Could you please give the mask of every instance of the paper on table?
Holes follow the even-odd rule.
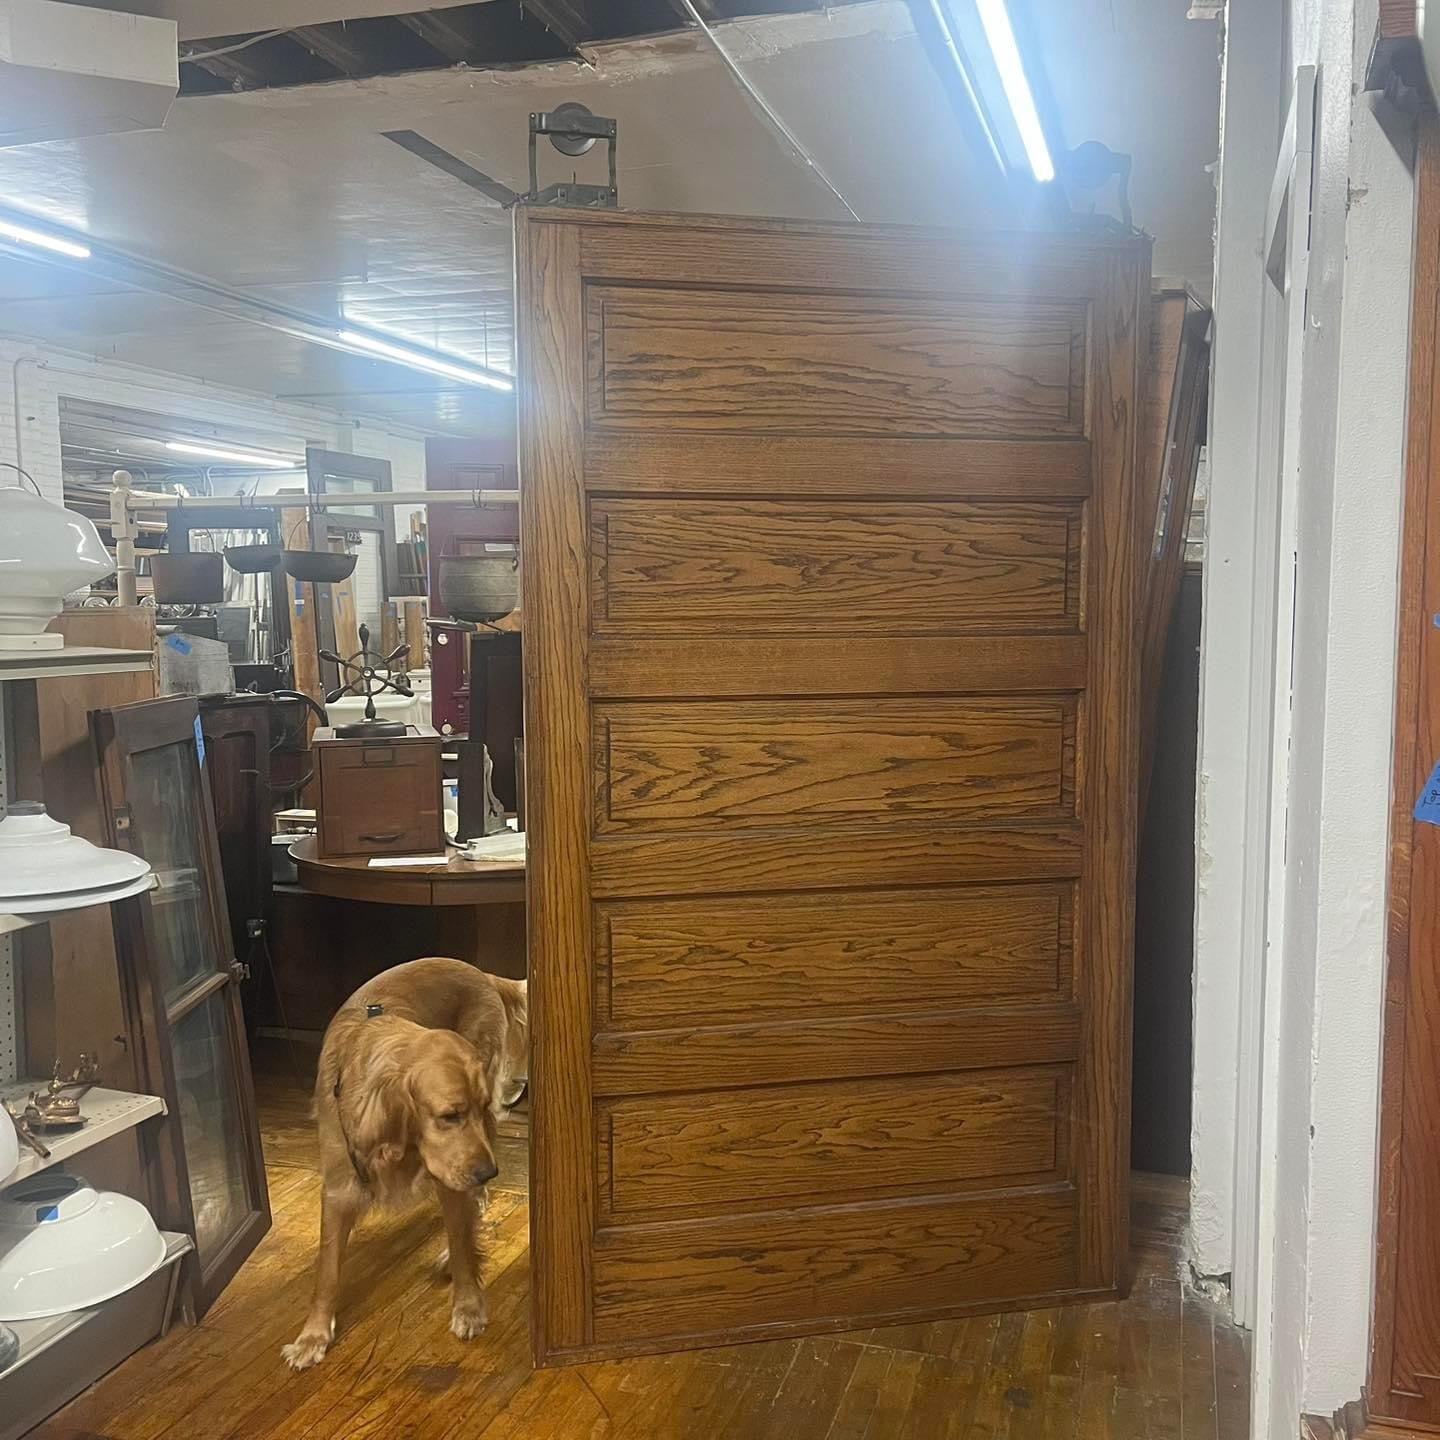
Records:
[[[392,857],[373,857],[367,862],[370,868],[430,865],[438,865],[447,863],[448,855],[435,855]]]
[[[462,858],[468,859],[511,860],[524,860],[526,856],[526,834],[507,830],[490,836],[471,840],[461,851]]]

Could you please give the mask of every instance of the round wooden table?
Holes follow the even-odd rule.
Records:
[[[289,848],[297,867],[299,882],[308,891],[338,898],[385,904],[436,906],[469,906],[525,902],[525,861],[465,860],[453,849],[444,864],[372,866],[368,857],[322,859],[317,856],[317,841],[312,835],[297,842]]]
[[[523,861],[468,861],[452,849],[444,864],[370,866],[368,858],[320,859],[312,836],[289,847],[297,869],[297,885],[277,886],[272,954],[290,1028],[321,1030],[340,1003],[360,983],[392,965],[424,955],[448,955],[466,959],[492,973],[518,979],[526,976],[525,865]]]

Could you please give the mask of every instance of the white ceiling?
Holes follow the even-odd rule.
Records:
[[[765,123],[696,31],[597,49],[593,68],[568,62],[506,72],[452,71],[177,101],[164,130],[0,151],[0,202],[50,217],[117,246],[331,320],[346,317],[507,370],[512,360],[510,216],[481,195],[382,138],[385,130],[412,129],[518,191],[526,188],[527,114],[574,98],[619,121],[620,202],[626,207],[842,219],[840,205]],[[903,3],[879,0],[817,15],[776,16],[724,25],[722,34],[750,77],[865,220],[950,225],[1015,223],[981,195],[981,180]],[[1185,0],[1036,0],[1047,65],[1070,144],[1092,137],[1136,154],[1135,221],[1158,235],[1156,271],[1208,285],[1213,192],[1203,165],[1215,155],[1218,84],[1214,25],[1184,21]],[[0,258],[4,329],[120,360],[433,430],[465,431],[480,415],[484,393],[348,355],[158,296],[96,283],[77,271]],[[541,182],[569,177],[559,156],[543,146]]]

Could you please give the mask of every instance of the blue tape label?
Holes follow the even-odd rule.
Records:
[[[168,645],[178,653],[182,655],[189,655],[193,648],[190,642],[184,635],[177,632],[170,635],[167,641]]]
[[[1440,826],[1440,762],[1436,763],[1427,780],[1413,811],[1413,818],[1417,821]]]
[[[205,745],[201,722],[198,714],[194,722],[194,737],[199,763],[202,768],[205,762]]]

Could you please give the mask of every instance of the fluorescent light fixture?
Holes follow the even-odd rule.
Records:
[[[505,391],[513,390],[513,380],[502,373],[450,360],[434,352],[417,349],[357,330],[343,329],[338,333],[337,342],[340,347],[385,358],[415,369],[474,384]]]
[[[994,63],[997,70],[1032,172],[1036,181],[1043,183],[1054,180],[1055,170],[1004,0],[975,0]]]
[[[165,448],[173,452],[216,460],[268,469],[295,470],[301,467],[295,459],[246,451],[235,450],[198,442],[166,441]]]
[[[6,240],[51,251],[71,258],[90,259],[91,251],[87,246],[50,233],[15,223],[7,219],[0,218],[0,240]]]

